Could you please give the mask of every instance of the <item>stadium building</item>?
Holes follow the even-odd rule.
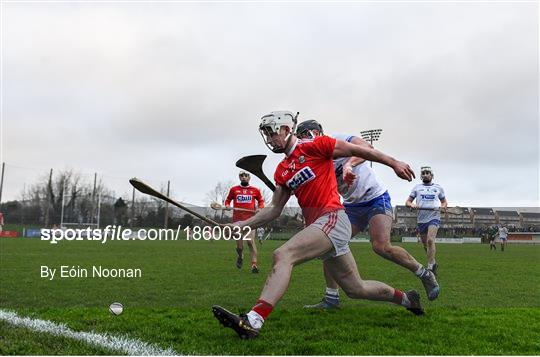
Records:
[[[520,212],[521,223],[521,227],[526,230],[529,231],[539,231],[540,229],[540,213],[538,212],[522,212],[521,214]]]
[[[494,210],[491,208],[472,208],[472,222],[474,228],[482,228],[492,226],[497,224],[497,219]]]
[[[507,226],[509,228],[520,228],[522,227],[521,223],[521,219],[519,213],[516,211],[507,210],[503,211],[499,211],[495,212],[497,218],[497,222],[498,224]]]
[[[417,212],[410,209],[403,205],[399,205],[395,207],[394,213],[395,211],[394,220],[394,227],[403,229],[407,229],[416,228],[417,222]]]
[[[463,208],[463,213],[460,215],[454,215],[450,214],[446,217],[443,213],[442,226],[441,224],[442,228],[446,228],[455,229],[457,228],[462,229],[473,229],[473,217],[471,211],[467,208]]]

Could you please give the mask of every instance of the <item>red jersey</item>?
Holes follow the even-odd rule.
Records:
[[[338,192],[337,184],[332,157],[336,142],[336,139],[326,136],[319,136],[312,140],[297,140],[291,154],[280,162],[276,170],[274,177],[276,184],[286,187],[293,191],[297,198],[308,226],[324,214],[339,209],[343,209]]]
[[[255,202],[256,200],[259,208],[264,208],[264,200],[258,188],[251,186],[244,186],[238,185],[231,188],[227,197],[225,201],[225,205],[229,206],[232,200],[234,203],[234,207],[237,208],[249,209],[254,211],[256,209]],[[233,210],[233,222],[242,221],[251,218],[254,214],[254,212],[243,211],[237,210]]]

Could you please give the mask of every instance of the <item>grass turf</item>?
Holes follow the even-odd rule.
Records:
[[[540,354],[540,277],[539,270],[540,246],[510,245],[505,252],[489,250],[487,245],[437,245],[442,293],[438,300],[428,303],[420,282],[409,272],[375,255],[368,244],[354,243],[351,247],[363,278],[381,280],[401,289],[416,288],[421,293],[426,309],[426,316],[416,317],[399,307],[388,304],[352,300],[342,296],[343,309],[337,311],[306,311],[301,308],[306,303],[313,303],[321,299],[324,286],[320,261],[312,261],[295,268],[289,289],[267,322],[259,339],[241,342],[231,330],[221,328],[211,314],[211,305],[219,304],[234,311],[248,310],[257,298],[270,266],[272,250],[283,242],[268,241],[259,247],[261,275],[250,274],[246,266],[240,271],[235,268],[234,242],[147,242],[64,242],[54,245],[34,239],[1,239],[0,244],[0,307],[16,311],[21,315],[63,322],[75,330],[103,332],[126,335],[186,354],[465,354]],[[111,352],[73,341],[69,341],[0,323],[0,354],[107,354]],[[129,279],[69,278],[50,280],[39,278],[41,264],[54,267],[75,265],[89,269],[93,265],[142,268],[143,277]],[[425,264],[425,254],[419,244],[405,244],[406,249]],[[119,300],[126,308],[121,316],[113,316],[108,311],[108,304]]]

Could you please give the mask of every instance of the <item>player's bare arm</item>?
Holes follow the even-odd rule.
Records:
[[[353,168],[357,166],[366,161],[364,158],[356,157],[353,156],[349,158],[343,167],[343,181],[350,185],[356,180],[356,176],[353,172]],[[374,147],[366,141],[357,137],[355,137],[350,141],[354,144],[372,148]]]
[[[285,205],[289,199],[291,195],[290,190],[282,186],[278,185],[272,197],[272,201],[271,205],[263,208],[252,217],[250,219],[243,221],[235,222],[233,225],[243,227],[248,226],[252,228],[256,228],[264,225],[274,220],[279,217]]]
[[[406,207],[408,207],[412,209],[416,209],[417,207],[417,206],[413,201],[414,199],[413,198],[409,196],[409,197],[405,203]]]
[[[410,182],[416,176],[408,164],[397,160],[375,149],[339,140],[337,139],[333,154],[334,158],[354,156],[381,163],[392,168],[395,172],[397,176]]]
[[[448,206],[448,202],[447,202],[446,198],[444,198],[440,200],[441,204],[441,208],[442,207],[446,208]]]
[[[440,208],[441,212],[447,213],[448,202],[447,202],[446,198],[444,198],[440,200],[441,204]]]

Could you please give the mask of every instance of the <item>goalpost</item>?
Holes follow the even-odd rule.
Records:
[[[93,228],[99,228],[100,224],[101,197],[101,191],[97,196],[97,206],[96,203],[96,195],[92,192],[92,205],[90,217],[90,222],[77,221],[79,222],[64,222],[65,214],[66,197],[74,198],[72,194],[66,194],[66,186],[64,181],[61,208],[60,225],[60,229],[75,228]]]

